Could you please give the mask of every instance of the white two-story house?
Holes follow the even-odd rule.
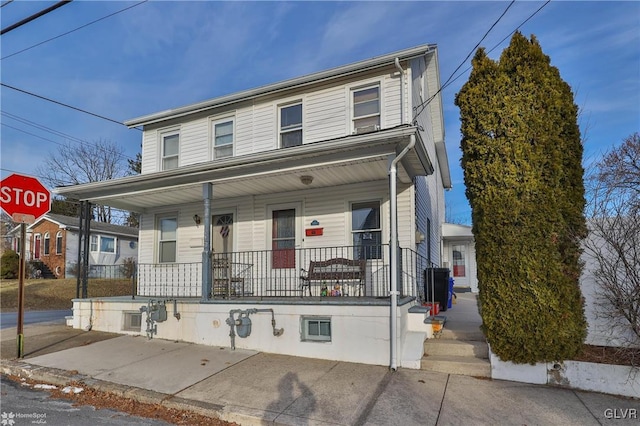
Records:
[[[130,120],[125,125],[143,128],[141,175],[56,189],[57,194],[140,213],[138,291],[135,300],[113,299],[97,305],[88,300],[75,300],[73,325],[78,328],[144,334],[155,337],[309,357],[415,368],[422,353],[424,313],[413,314],[410,309],[419,302],[424,288],[424,269],[440,265],[441,227],[444,220],[444,190],[451,186],[445,142],[436,45],[424,45],[269,85]]]

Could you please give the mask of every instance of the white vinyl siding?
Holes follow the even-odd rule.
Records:
[[[142,162],[142,174],[162,170],[162,144],[159,135],[175,130],[179,132],[179,167],[216,159],[212,141],[211,120],[230,115],[235,116],[234,127],[234,156],[238,156],[278,149],[280,145],[280,107],[284,101],[303,100],[303,144],[347,136],[353,133],[353,124],[352,89],[377,85],[379,89],[379,126],[384,129],[400,124],[400,78],[395,66],[386,69],[368,72],[362,75],[346,77],[341,80],[284,92],[277,95],[270,95],[237,103],[232,106],[193,116],[183,118],[179,126],[159,128],[153,125],[143,133]],[[412,74],[409,69],[405,71],[405,78],[409,79]],[[410,113],[406,111],[404,119],[408,122]]]

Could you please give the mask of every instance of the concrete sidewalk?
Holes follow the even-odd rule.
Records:
[[[566,389],[405,369],[390,373],[387,367],[285,356],[155,339],[74,330],[63,325],[25,326],[25,360],[2,359],[2,373],[26,376],[44,382],[64,384],[72,380],[81,380],[87,385],[140,400],[217,416],[224,420],[246,424],[273,423],[287,425],[470,425],[498,424],[519,425],[563,425],[636,424],[640,415],[640,400]],[[11,328],[2,331],[3,355],[7,344],[15,348],[15,334],[11,335]],[[50,342],[52,336],[58,340],[57,345]]]

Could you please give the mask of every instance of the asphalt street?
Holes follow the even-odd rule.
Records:
[[[170,425],[163,421],[134,416],[113,410],[105,409],[97,410],[90,406],[74,406],[73,402],[59,399],[51,398],[47,390],[37,390],[3,378],[0,382],[1,390],[1,419],[2,425],[12,425],[17,426],[31,424],[64,425],[74,426],[99,425],[148,425],[152,426]]]
[[[58,322],[63,323],[65,316],[72,316],[72,310],[68,310],[59,310],[37,311],[25,311],[24,316],[24,324],[33,324],[47,322]],[[17,327],[17,312],[0,313],[0,328]]]

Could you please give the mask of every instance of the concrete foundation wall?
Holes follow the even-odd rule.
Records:
[[[390,365],[389,306],[353,305],[273,304],[260,303],[232,304],[202,304],[195,300],[179,300],[176,305],[180,320],[174,317],[174,302],[167,302],[167,321],[156,322],[157,332],[153,338],[183,341],[213,346],[231,347],[230,326],[226,323],[231,310],[264,309],[273,309],[277,329],[285,329],[281,336],[274,336],[271,312],[260,312],[248,315],[251,321],[251,333],[245,338],[235,335],[235,348],[296,356],[377,365]],[[142,313],[142,323],[140,331],[124,331],[124,312],[139,312],[140,308],[147,305],[148,299],[111,298],[105,299],[73,300],[73,328],[146,336],[146,313]],[[398,308],[398,357],[407,368],[419,368],[419,361],[426,331],[417,326],[421,321],[410,320],[408,311],[410,304]],[[303,341],[302,317],[331,318],[331,342]],[[412,332],[409,339],[407,332]]]

